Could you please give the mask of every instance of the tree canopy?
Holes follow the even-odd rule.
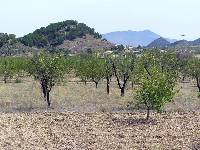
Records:
[[[0,49],[3,45],[7,44],[11,44],[11,45],[17,42],[16,36],[14,34],[0,33]]]

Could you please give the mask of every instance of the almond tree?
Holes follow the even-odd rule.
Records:
[[[104,58],[99,57],[97,54],[93,54],[95,55],[82,55],[75,58],[79,58],[76,60],[75,71],[76,75],[81,78],[81,80],[85,82],[86,83],[87,81],[91,81],[95,83],[95,87],[97,88],[100,81],[101,80],[104,78],[105,74],[105,63],[106,65]]]
[[[189,69],[188,71],[189,66],[187,65],[189,65],[189,61],[193,58],[193,53],[192,53],[189,51],[181,51],[177,53],[176,56],[178,61],[179,71],[182,77],[182,81],[183,83],[185,79],[188,75],[189,77],[189,71],[188,73]]]
[[[107,57],[103,60],[105,61],[104,70],[104,76],[106,79],[106,89],[108,96],[110,92],[110,82],[113,75],[112,62],[111,58]]]
[[[89,57],[84,55],[80,55],[78,56],[74,56],[73,61],[74,59],[74,69],[76,76],[80,78],[85,84],[86,86],[88,79],[89,81],[88,70],[88,61],[87,57]]]
[[[88,77],[91,81],[95,83],[96,88],[98,87],[99,81],[103,79],[105,74],[105,63],[104,59],[99,57],[100,56],[95,55],[91,55],[93,56],[88,57],[87,70]]]
[[[8,79],[9,79],[13,78],[14,74],[15,65],[13,59],[9,57],[2,57],[0,60],[0,73],[3,78],[4,83],[6,84]]]
[[[29,67],[29,73],[34,76],[35,79],[40,81],[41,88],[45,99],[47,102],[49,108],[51,104],[49,95],[51,91],[53,86],[62,79],[66,71],[66,66],[64,65],[65,59],[62,57],[58,55],[52,55],[45,53],[41,53],[40,55],[36,56],[32,59],[31,65]]]
[[[127,84],[129,79],[133,73],[135,62],[135,56],[131,54],[128,54],[124,55],[120,55],[116,57],[112,60],[112,66],[115,77],[116,77],[118,86],[121,91],[121,96],[124,96],[125,90]]]
[[[174,91],[174,87],[177,80],[177,77],[173,74],[178,74],[173,70],[165,69],[163,68],[161,59],[157,57],[153,54],[149,52],[147,52],[143,54],[143,55],[140,59],[140,60],[137,64],[137,73],[138,79],[137,77],[138,89],[136,90],[136,94],[137,106],[139,106],[144,105],[147,111],[147,115],[146,119],[148,120],[150,116],[150,110],[155,110],[159,113],[161,111],[165,103],[168,102],[172,101],[172,99],[175,93]]]
[[[197,84],[196,84],[199,91],[200,93],[200,62],[199,58],[193,58],[189,60],[188,65],[188,71],[189,75],[193,77],[196,81]]]
[[[169,76],[156,67],[152,67],[151,69],[148,69],[148,72],[145,68],[144,70],[144,74],[140,77],[139,82],[139,87],[136,92],[137,105],[144,105],[147,111],[147,115],[146,119],[148,120],[150,116],[150,110],[155,110],[160,113],[165,103],[170,102],[171,102],[173,97],[175,93],[173,89],[174,88],[172,84],[170,83]]]

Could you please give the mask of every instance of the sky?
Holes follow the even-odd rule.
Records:
[[[0,12],[0,32],[7,33],[11,33],[15,34],[19,37],[34,31],[36,29],[48,25],[48,24],[66,20],[77,20],[78,22],[82,22],[93,28],[98,32],[102,34],[114,31],[128,31],[126,30],[140,31],[148,29],[166,38],[183,39],[180,34],[185,34],[184,39],[192,40],[200,38],[200,0],[0,0],[1,7]]]

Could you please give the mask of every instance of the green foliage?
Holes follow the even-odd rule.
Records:
[[[179,72],[181,73],[182,77],[182,81],[184,81],[185,77],[190,75],[190,68],[189,70],[190,66],[189,63],[192,58],[191,56],[183,57],[179,57],[178,55],[178,60]]]
[[[195,57],[191,59],[188,61],[188,67],[187,71],[188,69],[188,74],[195,79],[196,79],[198,90],[199,88],[199,93],[200,91],[200,62],[199,58],[195,58]]]
[[[114,58],[113,59],[113,65],[115,65],[116,69],[117,76],[121,77],[119,78],[124,78],[125,76],[130,74],[130,72],[131,74],[134,68],[135,58],[135,57],[136,56],[132,55],[126,54],[128,55],[120,55]]]
[[[13,44],[17,42],[16,36],[13,34],[9,34],[5,33],[4,35],[4,33],[0,33],[0,49],[4,44],[8,44],[7,43],[12,45]]]
[[[193,58],[189,60],[188,63],[188,71],[191,76],[195,78],[198,77],[200,77],[200,60],[197,58]]]
[[[104,67],[105,77],[107,77],[111,78],[113,75],[112,61],[112,57],[110,56],[108,56],[104,58],[104,64],[105,62]]]
[[[39,54],[41,55],[35,56],[32,60],[32,65],[29,70],[31,74],[36,78],[34,79],[40,79],[44,77],[52,80],[53,81],[58,79],[63,76],[64,68],[64,67],[61,60],[60,56],[57,55],[53,56],[49,54],[43,53]]]
[[[44,96],[45,100],[46,99],[48,106],[50,106],[49,94],[53,86],[62,79],[64,75],[66,72],[66,63],[65,58],[62,57],[58,55],[52,55],[44,53],[39,54],[41,55],[35,56],[32,60],[32,62],[29,68],[29,73],[34,76],[35,79],[40,81],[41,86]]]
[[[91,80],[91,81],[95,82],[97,88],[97,86],[100,80],[104,78],[105,74],[104,68],[105,70],[105,64],[106,66],[104,59],[98,57],[97,55],[95,55],[91,56],[88,60],[88,76]]]
[[[177,74],[175,68],[173,68],[173,63],[175,63],[173,59],[173,57],[166,57],[165,59],[166,54],[162,54],[162,57],[155,57],[154,53],[149,52],[145,52],[141,58],[140,59],[138,64],[137,65],[137,73],[138,79],[137,77],[137,82],[139,86],[136,92],[137,105],[139,106],[144,105],[147,110],[147,120],[149,117],[149,111],[151,110],[155,110],[159,112],[161,111],[165,103],[171,101],[175,93],[174,91],[174,87],[177,80]]]
[[[7,83],[7,80],[13,78],[15,71],[15,65],[12,59],[8,58],[1,58],[0,63],[0,72],[1,76],[3,76],[4,83]]]
[[[20,58],[8,57],[1,57],[0,60],[0,76],[2,76],[4,81],[4,83],[8,83],[7,82],[8,79],[12,79],[15,76],[23,76],[25,71],[27,67],[27,63],[28,59],[24,58]]]
[[[64,40],[73,40],[79,37],[83,37],[84,35],[89,34],[94,35],[95,38],[101,38],[101,35],[98,33],[94,31],[94,29],[89,27],[82,23],[78,23],[77,21],[71,20],[67,20],[67,21],[55,23],[51,24],[46,27],[43,27],[19,39],[24,45],[29,46],[35,46],[39,48],[50,46],[56,46],[62,44]]]
[[[75,66],[76,75],[80,77],[83,80],[81,81],[87,82],[85,81],[90,80],[96,84],[96,88],[99,82],[99,81],[105,77],[105,71],[106,63],[104,59],[102,58],[101,58],[95,54],[96,55],[82,55],[75,58],[78,58],[76,62],[76,68]]]
[[[179,66],[177,58],[175,54],[176,53],[162,52],[158,50],[154,50],[156,51],[145,51],[139,60],[138,60],[136,68],[137,68],[136,70],[137,74],[136,75],[135,80],[139,80],[137,79],[141,77],[139,76],[143,74],[143,69],[145,68],[148,72],[148,68],[150,68],[156,66],[164,73],[166,73],[169,77],[170,80],[171,78],[171,84],[177,83],[176,82],[178,78],[179,72]]]
[[[107,85],[107,94],[109,94],[110,85],[110,81],[113,74],[112,64],[112,60],[111,56],[108,56],[103,58],[96,54],[92,55],[85,55],[83,54],[78,56],[72,57],[74,61],[74,68],[76,76],[80,78],[83,82],[87,83],[87,81],[91,81],[95,83],[96,87],[97,88],[99,81],[103,79],[106,79]]]
[[[86,83],[89,78],[88,71],[88,61],[87,56],[83,55],[79,55],[79,56],[72,57],[74,58],[74,68],[76,76],[80,78],[82,81]]]
[[[151,76],[147,75],[149,74],[147,73],[140,77],[139,83],[140,87],[139,87],[137,92],[139,103],[144,104],[145,104],[146,107],[150,109],[157,110],[159,113],[166,102],[171,101],[172,98],[174,94],[173,89],[174,87],[170,84],[168,76],[156,67],[152,67],[150,71],[151,72]]]

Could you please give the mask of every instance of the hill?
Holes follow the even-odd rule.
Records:
[[[169,42],[164,38],[161,37],[157,39],[150,43],[147,47],[150,48],[159,48],[166,47],[170,45],[170,42]]]
[[[128,30],[130,31],[119,31],[108,33],[103,35],[103,38],[107,39],[110,42],[116,44],[128,45],[135,46],[141,45],[142,46],[146,46],[155,40],[161,37],[161,36],[149,30],[139,31],[134,31]],[[173,42],[177,40],[166,39],[170,42]]]
[[[92,49],[93,50],[108,50],[115,46],[111,44],[111,43],[105,40],[101,40],[102,36],[98,33],[92,28],[88,27],[86,24],[82,23],[78,23],[77,21],[71,20],[60,22],[51,24],[46,27],[41,27],[40,29],[36,29],[33,33],[30,33],[24,36],[25,37],[16,38],[14,34],[10,34],[10,35],[2,33],[0,35],[0,54],[3,55],[7,55],[8,51],[12,52],[13,53],[8,55],[14,55],[18,53],[17,49],[21,50],[20,54],[23,50],[24,52],[27,48],[28,53],[33,46],[36,50],[44,48],[52,49],[56,51],[62,50],[65,51],[70,51],[71,53],[75,53]]]
[[[150,43],[147,47],[150,48],[156,48],[171,47],[177,47],[175,48],[181,47],[179,48],[186,47],[200,47],[200,38],[193,41],[181,40],[173,42],[175,43],[171,43],[165,38],[159,38]]]
[[[19,39],[24,45],[32,47],[33,46],[37,46],[35,47],[42,48],[48,46],[54,46],[61,45],[65,40],[69,40],[72,41],[77,38],[81,38],[87,34],[93,35],[95,39],[96,38],[101,38],[101,35],[98,33],[94,31],[94,29],[89,27],[83,23],[78,23],[77,21],[71,20],[60,22],[51,24],[46,27],[41,27],[41,28],[36,30],[32,33],[30,33]]]
[[[74,40],[73,41],[67,40],[64,41],[63,44],[57,46],[55,47],[59,50],[68,50],[70,54],[71,53],[75,53],[86,52],[86,53],[90,51],[103,51],[110,50],[115,46],[109,42],[108,41],[92,37],[94,36],[87,34],[86,35],[80,38],[77,38]]]
[[[191,41],[184,40],[181,40],[177,41],[171,44],[170,46],[177,47],[191,46],[192,41],[191,43]]]
[[[197,39],[191,42],[193,43],[190,43],[194,46],[196,46],[200,45],[200,38],[198,39]]]
[[[17,41],[16,36],[14,34],[0,33],[0,48],[5,44],[10,43],[8,44],[12,44],[11,45],[16,43]]]
[[[32,48],[28,46],[26,46],[19,42],[15,42],[17,43],[11,44],[7,43],[3,45],[0,49],[0,56],[31,56],[35,53],[38,53],[40,50],[36,48]]]
[[[194,47],[192,46],[199,47],[200,45],[200,38],[193,41],[181,40],[175,42],[170,45],[170,46],[177,47],[189,47],[187,46],[192,47],[190,46]]]
[[[29,55],[27,56],[34,54],[32,53],[37,53],[39,50],[36,48],[32,48],[28,46],[23,45],[22,43],[18,41],[18,40],[14,34],[0,33],[0,56],[25,56]]]

